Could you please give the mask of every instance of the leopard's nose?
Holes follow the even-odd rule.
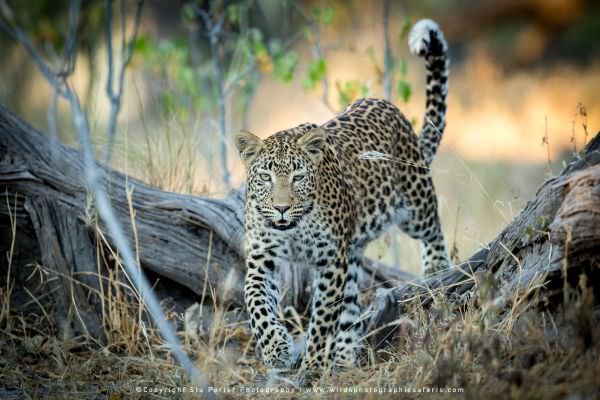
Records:
[[[290,209],[290,206],[288,205],[273,205],[273,208],[280,212],[283,215],[286,211]]]

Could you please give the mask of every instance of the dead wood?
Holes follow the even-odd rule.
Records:
[[[490,273],[499,289],[495,296],[505,297],[538,281],[559,279],[564,268],[577,270],[597,268],[599,260],[600,227],[600,136],[596,136],[577,160],[569,165],[560,175],[547,180],[512,223],[495,239],[465,262],[438,276],[426,279],[419,278],[368,259],[364,261],[362,288],[375,287],[379,290],[368,313],[372,326],[386,326],[399,317],[407,300],[418,299],[426,307],[432,302],[431,291],[442,288],[445,294],[460,302],[477,295],[475,282]],[[105,232],[93,211],[90,194],[86,190],[82,158],[78,151],[53,141],[0,106],[0,249],[4,254],[11,244],[10,218],[17,218],[17,234],[13,262],[39,262],[55,274],[50,290],[56,301],[56,318],[63,321],[67,312],[73,314],[65,299],[73,298],[77,304],[75,330],[97,336],[101,331],[97,314],[97,303],[86,288],[98,288],[98,258],[96,227]],[[119,219],[130,236],[132,246],[137,249],[141,267],[164,280],[188,288],[190,292],[172,291],[183,296],[191,294],[197,297],[214,293],[220,302],[238,306],[243,304],[243,189],[233,191],[223,199],[166,192],[100,165],[101,179]],[[310,272],[293,267],[283,272],[285,291],[284,303],[305,310],[310,296]],[[101,261],[103,274],[115,264],[104,257]],[[0,260],[0,268],[7,268],[7,259]]]
[[[397,326],[394,322],[400,318],[408,304],[418,301],[427,309],[432,303],[437,292],[456,305],[463,306],[470,300],[478,296],[486,296],[479,301],[492,300],[497,304],[504,305],[517,293],[521,293],[536,286],[544,290],[547,299],[561,292],[565,281],[576,286],[582,271],[590,276],[598,300],[600,267],[600,132],[582,152],[577,159],[568,165],[560,175],[547,179],[524,208],[487,247],[481,249],[466,261],[437,276],[403,283],[394,288],[379,290],[369,310],[369,316],[372,327],[384,327],[389,325],[389,329],[382,329],[377,337],[378,342],[391,337]]]
[[[71,291],[72,282],[84,281],[89,287],[99,288],[98,278],[90,275],[98,271],[95,226],[106,232],[93,210],[91,196],[86,189],[81,152],[53,141],[15,116],[5,108],[0,107],[0,220],[2,249],[7,251],[12,240],[10,229],[10,218],[13,214],[17,220],[17,237],[14,259],[21,263],[38,262],[54,273],[53,286],[49,290],[56,295],[56,318],[61,321],[68,312],[67,299],[72,297],[83,307],[92,303],[81,288]],[[215,294],[219,301],[239,306],[243,304],[243,282],[245,271],[243,259],[243,189],[235,190],[222,199],[173,193],[160,190],[113,170],[100,166],[101,180],[123,227],[130,235],[131,246],[137,249],[141,266],[163,280],[174,282],[191,290],[197,296]],[[286,287],[284,303],[305,310],[309,297],[309,271],[292,268],[282,272]],[[398,270],[392,270],[375,262],[368,262],[365,267],[364,281],[379,286],[390,287],[399,279],[413,277]],[[87,327],[97,333],[98,321],[91,316]],[[3,257],[0,266],[7,266]]]

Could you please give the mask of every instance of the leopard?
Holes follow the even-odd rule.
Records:
[[[432,275],[451,268],[440,221],[436,193],[431,174],[431,164],[439,146],[446,123],[446,102],[449,70],[448,47],[443,33],[435,21],[424,19],[413,25],[408,37],[410,51],[424,60],[426,80],[426,101],[423,125],[418,136],[407,118],[392,102],[383,99],[365,98],[354,101],[341,114],[322,124],[304,123],[262,139],[248,131],[240,131],[235,137],[235,143],[246,172],[246,187],[244,237],[247,272],[244,287],[244,300],[249,317],[251,331],[265,367],[287,371],[299,365],[301,371],[318,375],[330,368],[348,368],[356,364],[365,324],[361,314],[358,279],[366,246],[393,225],[421,242],[421,261],[424,274]],[[278,316],[281,288],[281,268],[285,264],[310,269],[313,274],[309,320],[300,361],[294,359],[294,339]]]

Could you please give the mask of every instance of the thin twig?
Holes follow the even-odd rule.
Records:
[[[43,76],[58,91],[59,95],[64,96],[64,91],[60,82],[56,74],[52,70],[44,61],[32,44],[27,34],[22,30],[16,26],[14,26],[14,15],[5,0],[0,0],[0,8],[2,11],[4,19],[0,19],[0,30],[4,31],[6,34],[23,47]],[[11,22],[13,23],[11,27]]]
[[[117,87],[115,91],[114,82],[114,51],[112,43],[112,0],[104,0],[105,12],[104,26],[108,65],[108,76],[106,86],[106,92],[110,102],[110,111],[107,132],[107,143],[104,152],[104,163],[109,164],[114,144],[116,130],[117,118],[120,111],[124,87],[124,82],[125,70],[130,63],[132,58],[135,44],[138,34],[144,0],[137,0],[132,34],[128,41],[126,40],[125,17],[126,19],[124,0],[121,1],[121,52],[120,63],[117,75]]]
[[[203,385],[205,395],[209,398],[214,398],[213,394],[209,392],[206,379],[195,367],[191,360],[183,351],[172,325],[167,322],[156,297],[144,274],[137,267],[134,255],[120,223],[112,207],[104,189],[105,171],[98,168],[94,155],[89,126],[88,122],[77,95],[66,81],[59,78],[60,73],[53,73],[33,47],[27,35],[15,26],[12,27],[0,18],[0,28],[25,48],[32,60],[49,83],[60,96],[66,99],[70,106],[74,126],[79,135],[80,145],[83,153],[85,176],[89,188],[93,195],[97,210],[123,260],[123,264],[131,279],[147,306],[149,312],[164,338],[169,345],[176,359],[183,367],[190,377],[193,383]],[[5,18],[12,15],[6,1],[1,1],[0,6]],[[79,9],[80,0],[72,0],[71,12]],[[75,45],[66,50],[74,54]],[[77,20],[70,18],[71,24],[76,24]],[[71,25],[70,32],[75,32]],[[77,42],[74,37],[73,43]]]
[[[57,111],[57,107],[59,95],[57,90],[53,89],[47,114],[48,127],[51,139],[53,144],[51,150],[51,156],[54,161],[58,155],[58,146],[54,145],[57,143],[58,139]]]
[[[293,2],[293,4],[298,13],[308,22],[313,31],[313,42],[311,48],[312,55],[314,60],[325,59],[326,55],[321,43],[321,30],[320,23],[304,11],[298,2]],[[329,81],[326,73],[321,80],[322,92],[321,101],[332,114],[338,114],[331,104],[329,98]]]
[[[393,70],[394,64],[393,55],[390,42],[389,22],[390,2],[389,0],[383,0],[382,9],[382,20],[384,44],[384,74],[383,78],[384,98],[387,100],[392,101]]]
[[[222,60],[222,53],[224,30],[225,14],[223,11],[216,17],[216,2],[213,2],[210,13],[196,5],[195,9],[196,13],[202,20],[205,26],[211,49],[213,65],[215,72],[215,80],[214,84],[216,93],[218,110],[218,121],[220,144],[220,157],[223,183],[226,189],[230,189],[230,176],[227,163],[226,107],[225,100],[225,81]]]
[[[76,56],[76,41],[79,16],[79,2],[72,1],[70,8],[68,33],[66,41],[62,51],[60,63],[57,70],[58,77],[64,81],[70,77],[74,71]],[[59,95],[56,87],[53,91],[47,115],[48,125],[50,135],[54,140],[51,151],[51,156],[55,159],[58,153],[58,146],[55,145],[58,140],[58,126],[57,122],[58,104]]]

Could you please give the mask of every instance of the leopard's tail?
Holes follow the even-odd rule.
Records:
[[[419,142],[426,164],[430,165],[433,160],[442,137],[446,122],[446,104],[449,64],[447,52],[447,44],[443,34],[436,22],[429,19],[424,19],[417,22],[413,27],[409,35],[409,46],[411,53],[424,58],[426,67],[426,106],[423,126],[419,138]]]

